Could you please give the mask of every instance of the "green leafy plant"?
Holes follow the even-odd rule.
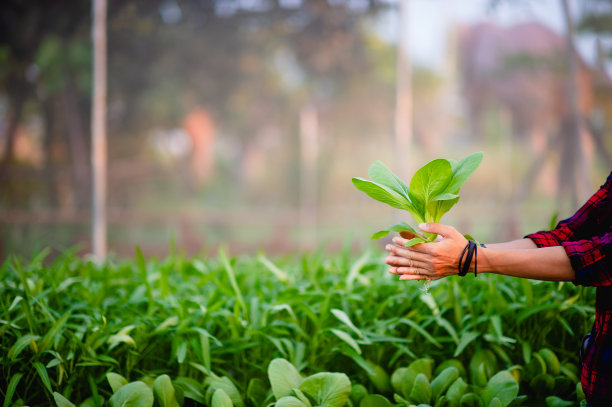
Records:
[[[336,407],[408,407],[428,400],[429,406],[503,406],[515,393],[515,386],[505,374],[491,381],[499,371],[508,371],[520,388],[509,407],[577,404],[584,400],[577,367],[576,342],[592,326],[594,288],[561,283],[553,291],[548,284],[487,274],[465,285],[455,280],[442,280],[432,285],[432,295],[424,295],[418,287],[399,285],[391,279],[379,278],[383,267],[376,253],[367,252],[354,257],[348,244],[343,255],[314,254],[276,258],[259,256],[188,258],[174,254],[163,260],[136,258],[94,264],[67,251],[53,260],[44,260],[45,252],[26,262],[10,256],[0,267],[0,373],[0,406],[42,405],[77,406],[148,405],[173,407],[200,405],[219,407],[242,406],[310,407],[332,405]]]
[[[445,159],[436,159],[428,163],[415,172],[408,186],[380,161],[376,161],[369,167],[368,174],[371,180],[360,178],[353,178],[352,182],[360,190],[374,199],[387,204],[394,208],[408,211],[417,223],[430,222],[439,222],[442,216],[446,213],[458,202],[460,188],[478,167],[482,161],[483,153],[479,152],[470,155],[460,161]],[[379,239],[391,232],[409,231],[418,236],[409,241],[408,246],[428,241],[432,241],[436,238],[436,234],[420,234],[406,222],[402,222],[373,234],[372,239]]]

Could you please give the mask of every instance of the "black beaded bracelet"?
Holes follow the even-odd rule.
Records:
[[[474,260],[474,266],[475,278],[477,275],[477,255],[478,245],[474,241],[470,240],[463,250],[459,261],[458,270],[458,276],[464,277],[468,272],[473,258]]]

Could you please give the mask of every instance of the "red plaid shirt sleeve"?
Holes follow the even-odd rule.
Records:
[[[601,286],[612,286],[612,256],[610,256],[612,249],[612,172],[608,177],[605,184],[571,217],[560,222],[555,229],[548,231],[542,231],[527,235],[538,247],[561,246],[565,249],[576,275],[574,283],[578,285]]]

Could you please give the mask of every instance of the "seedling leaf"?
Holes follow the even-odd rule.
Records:
[[[418,244],[426,242],[426,240],[420,237],[416,237],[411,239],[407,242],[406,241],[405,247],[410,247],[415,245]]]
[[[299,399],[293,396],[285,396],[280,399],[276,402],[275,407],[307,407],[307,405]]]
[[[228,395],[227,395],[223,389],[219,388],[214,393],[212,398],[211,405],[213,407],[233,407],[232,401]]]
[[[421,204],[426,207],[431,200],[436,196],[444,193],[452,178],[452,170],[448,160],[442,159],[436,159],[421,167],[413,176],[409,186],[411,194],[418,199]]]
[[[57,406],[58,407],[76,407],[76,405],[69,401],[69,400],[59,393],[55,392],[53,392],[53,394],[54,400]]]
[[[401,222],[393,225],[383,230],[377,232],[372,235],[371,239],[376,240],[386,236],[391,232],[397,232],[408,231],[413,233],[417,235],[419,234],[415,229],[405,222]]]
[[[291,395],[293,387],[298,389],[303,379],[295,367],[291,363],[284,359],[280,358],[276,358],[269,363],[268,370],[268,375],[275,398],[279,400],[283,397]]]
[[[153,389],[155,398],[160,406],[161,407],[180,407],[175,397],[175,390],[172,384],[169,376],[164,374],[157,377],[153,384]]]
[[[349,397],[351,390],[351,384],[349,378],[343,373],[339,373],[321,372],[308,377],[301,383],[299,389],[313,398],[317,406],[332,407],[341,407],[345,405]]]
[[[393,190],[383,185],[360,178],[353,178],[352,181],[357,188],[372,198],[398,209],[405,209],[407,210],[411,202]]]
[[[109,400],[110,405],[113,407],[152,407],[154,400],[152,391],[143,381],[134,381],[123,386],[117,391],[113,395]]]
[[[396,175],[390,170],[380,161],[375,161],[370,167],[368,171],[368,176],[376,183],[384,185],[393,190],[407,199],[409,195],[409,187]]]

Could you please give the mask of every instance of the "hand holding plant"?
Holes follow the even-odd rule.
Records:
[[[352,182],[357,188],[373,198],[398,209],[407,210],[418,224],[430,222],[438,223],[443,215],[451,209],[459,200],[459,192],[462,185],[479,166],[483,157],[483,153],[479,152],[470,155],[459,162],[446,159],[435,159],[416,171],[408,186],[380,161],[374,162],[370,167],[368,173],[371,180],[360,178],[353,178]],[[373,234],[372,239],[382,238],[392,231],[399,232],[408,231],[417,236],[407,241],[406,246],[410,246],[428,241],[434,241],[437,235],[430,233],[419,233],[405,221]]]

